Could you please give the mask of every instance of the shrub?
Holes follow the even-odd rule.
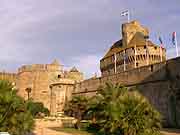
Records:
[[[39,102],[35,102],[31,99],[29,100],[27,100],[26,103],[26,108],[30,111],[33,116],[34,117],[39,118],[37,117],[42,117],[41,114],[46,115],[44,116],[49,116],[50,112],[49,111],[46,107],[44,107],[43,103]]]
[[[26,108],[25,101],[16,94],[17,92],[17,90],[13,89],[13,87],[10,82],[4,81],[0,81],[0,132],[8,132],[13,135],[24,135],[32,130],[34,126],[34,122],[33,118],[31,114]]]
[[[156,135],[160,134],[161,122],[161,118],[159,112],[158,113],[154,107],[150,104],[146,98],[136,91],[128,91],[128,89],[122,86],[118,85],[113,86],[112,84],[107,84],[98,94],[97,96],[93,98],[94,101],[90,103],[88,111],[94,117],[91,117],[92,121],[92,126],[96,127],[100,134],[101,133],[105,135]]]

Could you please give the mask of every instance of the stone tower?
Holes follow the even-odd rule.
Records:
[[[152,64],[161,62],[166,60],[166,52],[165,48],[161,48],[161,47],[154,44],[148,39],[149,35],[149,33],[148,29],[140,25],[140,23],[136,21],[131,21],[133,22],[123,24],[122,27],[122,39],[114,43],[107,53],[105,55],[100,61],[100,69],[103,77],[104,76],[126,71],[131,69],[149,65]]]
[[[134,36],[138,33],[140,33],[144,36],[149,36],[149,32],[148,29],[140,25],[141,24],[137,21],[133,21],[129,23],[122,24],[122,34],[123,40],[122,38],[123,44],[124,45],[122,46],[127,47]]]
[[[78,82],[82,80],[83,80],[83,74],[79,71],[74,74],[71,73],[71,71],[64,71],[62,65],[56,60],[55,60],[50,64],[39,64],[25,65],[21,67],[18,69],[16,85],[18,89],[18,94],[26,100],[29,98],[31,98],[34,100],[38,102],[42,102],[45,106],[51,110],[52,108],[52,97],[56,97],[56,101],[60,106],[61,109],[60,101],[65,101],[65,99],[61,99],[62,97],[61,95],[68,94],[64,96],[63,97],[71,98],[69,97],[72,96],[68,93],[72,93],[73,88],[76,81]],[[58,89],[54,91],[49,87],[51,86],[56,86],[60,89]],[[30,92],[26,91],[27,88],[31,90]]]

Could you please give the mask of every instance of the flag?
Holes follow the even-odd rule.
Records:
[[[172,35],[172,41],[173,45],[176,45],[176,32],[173,32]]]
[[[160,47],[162,48],[163,44],[162,38],[159,36]]]
[[[162,45],[163,43],[162,39],[163,38],[159,37],[160,44]]]
[[[161,37],[159,35],[160,47],[160,53],[161,63],[163,59],[162,58],[162,50],[163,42]]]
[[[179,56],[178,53],[178,48],[176,36],[176,32],[173,32],[172,35],[172,41],[173,45],[177,46],[176,47],[176,51],[177,57]]]
[[[127,10],[122,12],[121,11],[121,16],[125,16],[129,15],[129,11]]]

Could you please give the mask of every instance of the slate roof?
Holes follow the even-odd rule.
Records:
[[[108,57],[114,55],[114,53],[117,53],[124,50],[125,49],[126,49],[136,46],[134,45],[138,46],[136,47],[143,46],[146,44],[146,39],[145,41],[144,35],[139,32],[137,32],[126,47],[123,46],[122,39],[114,43],[110,49],[108,51],[103,58],[103,59]],[[148,46],[158,46],[156,45],[150,41],[148,39]]]
[[[74,67],[69,71],[72,72],[79,72],[76,67]]]

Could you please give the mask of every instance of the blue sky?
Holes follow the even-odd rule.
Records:
[[[11,72],[16,72],[18,67],[25,64],[42,63],[51,63],[55,58],[59,60],[61,64],[63,64],[65,68],[69,68],[75,66],[79,68],[85,74],[86,78],[92,76],[95,72],[99,73],[99,61],[112,44],[112,43],[121,38],[121,24],[125,22],[127,18],[119,16],[121,12],[127,9],[130,10],[132,20],[139,20],[142,24],[150,29],[150,38],[154,43],[158,43],[158,36],[161,35],[165,45],[168,46],[167,53],[168,58],[175,57],[175,50],[171,44],[171,33],[176,30],[177,34],[177,40],[180,42],[180,0],[100,0],[20,0],[0,0],[0,44],[1,48],[0,63],[0,71],[5,70]],[[179,45],[180,50],[180,44]]]

